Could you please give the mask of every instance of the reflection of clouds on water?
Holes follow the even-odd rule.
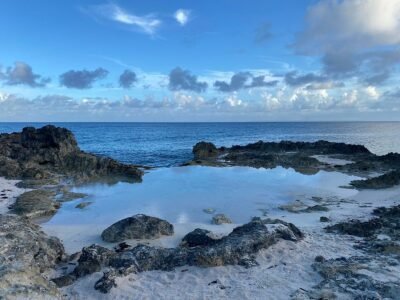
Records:
[[[186,213],[183,212],[179,214],[177,219],[176,223],[181,224],[183,224],[188,223],[189,219]]]
[[[313,196],[327,197],[334,196],[345,198],[357,194],[356,190],[338,188],[347,184],[352,180],[357,178],[340,173],[322,171],[312,175],[304,175],[293,170],[279,167],[274,169],[258,169],[246,167],[230,167],[222,168],[193,166],[177,168],[164,168],[153,170],[146,174],[142,183],[137,184],[121,183],[110,186],[103,184],[93,184],[75,188],[75,192],[87,193],[93,204],[82,210],[74,208],[79,200],[65,203],[54,217],[43,225],[54,234],[62,238],[67,238],[57,233],[57,226],[86,226],[93,223],[94,230],[100,234],[103,229],[120,219],[140,213],[162,218],[172,223],[190,228],[194,224],[210,224],[211,214],[204,213],[204,209],[211,207],[215,209],[215,213],[222,213],[226,215],[237,223],[245,223],[255,216],[262,216],[268,211],[276,210],[280,206],[299,199],[309,199]],[[85,233],[78,237],[84,239]]]

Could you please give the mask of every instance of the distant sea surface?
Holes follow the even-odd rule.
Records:
[[[243,145],[261,140],[268,141],[290,140],[295,141],[309,141],[326,140],[334,142],[341,142],[365,145],[371,152],[382,155],[391,152],[400,152],[400,122],[278,122],[274,123],[0,123],[0,133],[16,132],[27,126],[40,127],[47,124],[52,124],[70,129],[75,135],[82,150],[114,158],[122,162],[162,167],[178,165],[192,158],[191,148],[199,141],[209,141],[214,143],[218,146],[229,146],[237,144]]]

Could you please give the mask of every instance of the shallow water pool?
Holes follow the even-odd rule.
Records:
[[[216,231],[229,230],[237,225],[211,225],[212,214],[202,211],[206,209],[211,209],[218,213],[224,213],[236,224],[241,224],[249,221],[252,217],[277,212],[279,206],[297,199],[308,199],[314,196],[347,198],[355,195],[357,191],[340,187],[359,177],[349,176],[341,173],[321,171],[314,175],[303,175],[293,170],[280,167],[273,169],[258,169],[247,167],[231,167],[223,168],[191,166],[187,167],[163,168],[150,171],[144,177],[142,183],[133,184],[121,182],[113,185],[101,184],[92,184],[76,188],[72,191],[90,194],[87,198],[64,203],[62,207],[54,217],[42,225],[45,231],[57,236],[63,240],[68,251],[74,251],[91,243],[101,243],[100,234],[107,227],[120,219],[140,213],[165,219],[174,224],[177,238],[197,227],[207,228]],[[82,201],[92,201],[92,204],[83,209],[74,207]],[[161,240],[168,245],[173,245],[174,238],[168,237]]]

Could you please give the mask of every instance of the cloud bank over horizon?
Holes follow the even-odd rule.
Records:
[[[68,17],[60,21],[60,30],[75,32],[73,37],[65,37],[64,53],[54,51],[45,56],[42,52],[56,47],[52,40],[46,43],[46,29],[31,27],[32,32],[43,32],[42,44],[31,42],[27,48],[20,44],[17,51],[12,51],[5,46],[2,52],[4,61],[0,61],[0,121],[249,121],[354,120],[400,120],[400,88],[398,84],[400,59],[400,2],[396,0],[320,0],[311,5],[297,3],[296,15],[292,16],[295,21],[283,23],[283,14],[278,20],[272,15],[262,15],[263,11],[278,10],[279,4],[261,4],[251,9],[233,5],[232,12],[239,11],[246,17],[241,20],[226,12],[222,21],[216,17],[223,7],[216,5],[214,14],[206,4],[197,4],[186,8],[176,7],[174,2],[161,8],[151,4],[123,7],[116,3],[84,7],[78,6],[69,10],[73,17],[86,26],[73,28]],[[12,27],[0,29],[2,35],[7,30],[14,34]],[[0,11],[17,9],[10,4]],[[16,24],[14,31],[17,36],[20,29]],[[248,25],[245,20],[257,20]]]

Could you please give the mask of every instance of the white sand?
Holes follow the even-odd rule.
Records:
[[[3,214],[8,212],[9,210],[9,206],[15,202],[15,200],[18,196],[26,191],[26,189],[19,188],[14,185],[20,181],[16,180],[10,180],[3,178],[5,177],[0,177],[0,214]]]
[[[322,278],[311,267],[316,255],[323,255],[326,259],[341,257],[347,257],[361,254],[360,250],[355,250],[352,245],[360,239],[351,236],[332,234],[327,234],[322,228],[328,224],[319,222],[319,217],[323,215],[331,218],[334,222],[350,218],[370,218],[373,208],[381,206],[389,206],[398,203],[400,195],[400,186],[392,189],[373,191],[363,191],[344,200],[332,198],[329,212],[308,213],[298,214],[283,212],[271,217],[277,217],[292,222],[301,228],[306,235],[305,239],[297,243],[286,241],[282,241],[266,250],[260,252],[257,258],[260,266],[248,269],[238,266],[231,266],[210,268],[182,267],[170,272],[153,271],[130,275],[117,280],[118,287],[111,290],[109,294],[105,295],[93,290],[94,283],[101,277],[102,273],[96,273],[81,279],[73,285],[62,289],[68,299],[289,299],[292,294],[300,288],[307,290],[319,283]],[[380,273],[372,273],[366,269],[359,271],[382,281],[400,281],[400,266],[387,266],[379,269]],[[217,284],[209,284],[216,280]]]
[[[131,275],[117,279],[118,287],[111,290],[109,294],[105,295],[98,292],[93,288],[95,282],[101,277],[102,273],[96,273],[81,279],[71,286],[62,289],[66,299],[227,299],[289,299],[292,294],[300,288],[307,290],[320,282],[321,278],[311,267],[316,255],[323,255],[326,259],[344,256],[346,257],[362,254],[352,246],[360,239],[355,237],[325,233],[322,228],[328,224],[319,222],[319,217],[323,215],[328,217],[334,222],[350,218],[363,218],[368,219],[373,208],[381,206],[390,206],[398,203],[400,196],[400,187],[390,189],[373,191],[362,191],[350,197],[329,197],[329,212],[304,213],[298,214],[281,211],[273,211],[268,217],[279,218],[292,222],[303,230],[306,235],[305,239],[297,243],[286,241],[282,241],[266,250],[261,251],[257,257],[260,266],[248,269],[238,266],[232,266],[209,268],[187,267],[178,268],[171,272],[154,271]],[[172,247],[177,245],[184,233],[198,227],[207,228],[219,234],[226,234],[237,224],[227,225],[218,227],[210,225],[192,223],[190,228],[179,223],[175,225],[177,235],[154,241],[150,244]],[[87,244],[94,242],[101,243],[95,226],[88,224],[84,227],[80,226],[63,226],[62,231],[70,242],[68,247],[73,249],[81,246],[82,241],[79,237],[80,233],[85,232],[85,239],[92,229],[92,240],[86,240]],[[0,213],[7,213],[9,205],[13,203],[16,197],[26,191],[15,186],[18,181],[0,178],[0,194],[4,193],[8,199],[0,199]],[[371,273],[368,269],[359,271],[381,281],[400,281],[400,266],[387,266],[378,273]],[[301,200],[310,205],[313,201],[306,197]],[[216,280],[217,284],[209,284]],[[75,235],[76,244],[73,243]]]

